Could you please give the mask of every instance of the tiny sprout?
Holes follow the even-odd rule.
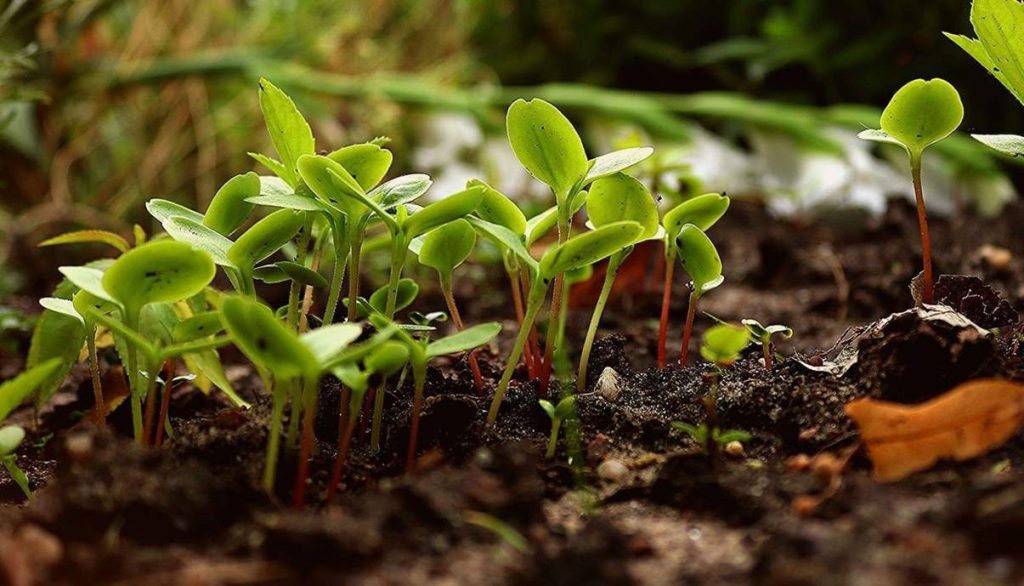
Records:
[[[748,328],[727,323],[714,325],[704,334],[700,351],[702,357],[720,367],[725,367],[731,365],[739,358],[740,352],[751,343],[751,332]]]
[[[710,442],[714,442],[719,449],[732,441],[743,442],[748,441],[751,437],[748,432],[740,430],[721,430],[717,428],[709,429],[707,423],[702,423],[696,426],[683,422],[672,422],[672,427],[691,436],[699,444],[706,447]]]
[[[741,436],[744,432],[720,430],[718,422],[717,401],[719,382],[723,368],[730,366],[738,359],[741,352],[750,343],[751,333],[746,327],[728,323],[719,323],[705,331],[700,350],[701,356],[715,365],[710,376],[710,390],[702,399],[706,414],[706,421],[697,427],[684,423],[673,423],[674,427],[692,435],[704,446],[714,465],[716,461],[719,446],[730,441],[742,441],[747,438]]]
[[[5,426],[0,428],[0,462],[28,499],[33,495],[26,475],[17,464],[16,456],[15,452],[25,437],[25,432],[21,427],[15,426]]]
[[[699,300],[704,294],[720,285],[724,280],[722,273],[722,262],[714,245],[701,228],[691,224],[685,224],[679,232],[675,242],[678,254],[684,267],[691,279],[691,291],[683,334],[679,362],[683,367],[687,362],[691,334]]]
[[[862,139],[899,145],[905,149],[909,156],[917,206],[923,261],[923,285],[921,303],[933,303],[933,284],[931,250],[927,221],[927,216],[921,180],[921,163],[923,153],[927,147],[946,138],[960,126],[964,115],[963,105],[956,89],[944,80],[936,78],[928,81],[921,79],[911,81],[898,90],[884,110],[881,117],[881,130],[865,130],[859,134]]]
[[[677,248],[674,243],[685,225],[691,224],[704,231],[710,229],[726,212],[730,204],[728,197],[715,193],[708,193],[687,200],[666,213],[662,219],[665,242],[665,270],[657,354],[659,367],[664,368],[667,364],[667,332]]]
[[[771,339],[777,334],[784,339],[792,338],[793,330],[787,326],[778,324],[764,326],[757,321],[752,319],[743,319],[742,323],[749,330],[753,337],[753,341],[762,347],[765,368],[770,371],[773,365],[774,347],[774,343]]]
[[[560,400],[557,406],[549,401],[543,399],[539,400],[539,404],[551,420],[552,425],[545,456],[547,458],[552,458],[555,454],[557,446],[557,441],[561,426],[564,420],[573,414],[575,409],[576,395],[569,395]]]

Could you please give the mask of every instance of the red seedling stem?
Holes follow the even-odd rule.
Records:
[[[95,404],[95,414],[96,424],[101,428],[106,427],[106,407],[102,389],[102,384],[100,376],[95,341],[95,337],[96,333],[95,328],[91,328],[87,335],[87,342],[90,364],[90,371]]]
[[[356,425],[357,412],[347,414],[351,391],[346,387],[342,393],[342,406],[339,410],[339,432],[338,453],[327,488],[325,503],[333,500],[344,473],[351,442]]]
[[[912,163],[912,172],[916,201],[923,260],[923,283],[921,301],[926,304],[931,304],[933,300],[933,280],[931,250],[926,210],[922,186],[920,161]]]
[[[693,324],[698,303],[698,294],[692,293],[689,299],[687,315],[682,338],[682,345],[680,353],[679,364],[681,367],[686,365],[688,360],[689,347]]]
[[[659,368],[665,368],[667,364],[667,337],[669,314],[672,294],[674,265],[674,259],[668,258],[666,264],[662,300],[658,344],[658,351],[657,355]]]
[[[552,368],[554,347],[557,339],[558,322],[562,306],[563,275],[558,275],[554,282],[549,320],[539,384],[538,394],[542,397],[547,396]]]
[[[462,320],[455,301],[450,280],[450,279],[441,278],[441,285],[442,293],[457,330],[461,332],[464,328],[464,324]],[[484,385],[482,374],[476,356],[476,350],[469,351],[468,360],[478,395],[483,395]]]
[[[307,401],[303,416],[301,439],[297,474],[293,494],[293,509],[300,510],[304,508],[306,487],[309,474],[310,460],[314,438],[315,401]],[[317,389],[309,389],[304,387],[304,394],[313,393]]]
[[[524,361],[528,351],[532,363],[532,367],[528,367],[528,373],[531,380],[536,380],[540,375],[542,364],[542,358],[536,324],[531,326],[527,344],[524,348]],[[521,286],[521,293],[524,294],[531,290],[531,284],[528,276],[525,270],[520,272]],[[526,304],[524,304],[524,321]]]
[[[766,340],[762,342],[764,361],[765,366],[766,370],[771,370],[773,367],[773,344],[769,341]]]
[[[521,288],[518,274],[514,272],[509,272],[512,297],[518,325],[522,327],[524,316],[524,308]],[[530,379],[534,379],[536,375],[530,343],[524,348],[523,359]]]
[[[414,395],[405,469],[406,475],[414,472],[416,468],[416,459],[420,418],[422,407],[426,373],[425,364],[421,367],[413,366],[414,386]]]

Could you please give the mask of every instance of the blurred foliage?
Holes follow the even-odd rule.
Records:
[[[567,108],[634,123],[654,133],[682,138],[688,127],[679,117],[737,126],[756,126],[787,134],[806,147],[828,150],[834,147],[821,131],[825,121],[856,126],[877,123],[877,109],[825,110],[807,107],[848,103],[881,104],[908,78],[941,75],[956,84],[968,105],[967,129],[988,130],[1024,127],[1020,109],[940,32],[968,30],[968,0],[868,0],[854,4],[829,0],[735,0],[711,3],[694,0],[646,0],[637,2],[511,0],[0,0],[0,157],[5,163],[0,169],[0,264],[43,268],[75,260],[56,257],[80,251],[34,248],[43,238],[84,225],[127,233],[132,222],[149,222],[138,202],[147,197],[162,196],[202,209],[225,178],[255,167],[246,151],[272,151],[254,97],[256,77],[264,74],[293,93],[326,147],[390,136],[398,168],[407,167],[415,136],[415,109],[469,111],[488,129],[501,128],[496,107],[529,91]],[[960,165],[990,171],[995,164],[970,143],[962,142]],[[39,287],[30,273],[25,286]]]

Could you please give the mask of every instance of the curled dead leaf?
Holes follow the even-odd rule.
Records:
[[[962,384],[941,396],[920,405],[905,405],[865,398],[852,401],[846,405],[845,412],[859,427],[861,436],[874,467],[873,475],[876,480],[884,482],[899,480],[913,473],[930,467],[941,459],[966,460],[983,454],[1003,444],[1024,424],[1024,385],[998,379],[981,379]]]

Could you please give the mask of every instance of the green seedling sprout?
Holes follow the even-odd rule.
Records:
[[[526,100],[518,99],[510,106],[506,116],[506,125],[509,142],[518,160],[529,173],[550,187],[555,197],[555,220],[559,245],[565,244],[570,237],[572,218],[583,202],[587,185],[602,177],[614,174],[640,162],[654,151],[648,148],[629,149],[588,160],[582,141],[572,124],[555,106],[541,99]],[[549,382],[559,327],[555,325],[561,322],[568,291],[563,282],[562,273],[553,275],[554,283],[548,332],[540,374],[540,391],[545,394]]]
[[[0,422],[4,421],[13,410],[28,399],[34,392],[42,386],[51,375],[60,369],[62,360],[58,358],[53,358],[25,371],[0,385]],[[17,465],[15,451],[22,441],[25,434],[23,429],[17,426],[0,426],[0,461],[27,497],[31,497],[31,491],[25,474]]]
[[[406,472],[415,470],[415,460],[417,451],[419,424],[424,396],[427,367],[430,359],[440,356],[465,352],[476,348],[489,342],[501,332],[500,323],[493,322],[478,325],[465,329],[447,337],[432,341],[426,336],[415,338],[403,327],[395,330],[395,339],[405,344],[408,349],[408,360],[412,371],[414,384],[414,394],[406,462]],[[370,315],[370,320],[379,331],[393,326],[392,322],[381,313],[375,312]],[[379,427],[377,409],[373,414],[375,427]],[[379,389],[377,395],[383,392]]]
[[[319,328],[300,336],[277,319],[272,310],[261,303],[244,297],[232,296],[224,299],[221,305],[221,318],[235,345],[252,361],[273,374],[271,427],[262,486],[269,493],[273,491],[282,427],[283,412],[289,389],[300,389],[291,399],[300,403],[302,409],[296,415],[302,414],[302,438],[299,457],[299,468],[292,501],[297,508],[303,507],[313,438],[313,429],[320,379],[323,373],[333,368],[343,350],[361,334],[362,328],[355,324],[336,324]]]
[[[117,322],[129,330],[138,332],[143,308],[151,304],[172,303],[192,296],[200,292],[212,281],[215,271],[215,264],[209,255],[184,243],[173,241],[155,241],[131,250],[114,261],[106,271],[85,267],[61,267],[61,272],[76,286],[102,300],[113,303],[119,308],[120,320],[104,318],[104,322]],[[149,385],[144,385],[141,377],[140,348],[136,341],[129,339],[125,360],[130,388],[133,426],[137,441],[144,443],[142,402],[155,385],[157,365],[150,363],[143,366],[149,375]],[[100,312],[90,312],[94,319],[99,319]]]
[[[671,302],[674,271],[678,250],[675,242],[685,225],[691,224],[706,232],[723,216],[729,207],[730,201],[728,197],[715,193],[708,193],[687,200],[666,213],[662,219],[663,232],[665,240],[665,271],[659,331],[657,356],[659,368],[665,368],[667,364],[667,337],[669,313]]]
[[[700,228],[692,224],[685,224],[679,232],[675,242],[677,253],[691,280],[688,310],[683,332],[679,362],[680,366],[685,366],[687,362],[691,334],[699,300],[704,294],[720,285],[724,280],[721,260],[713,243]]]
[[[465,327],[454,297],[452,277],[454,270],[466,260],[476,246],[476,232],[468,221],[460,218],[436,228],[425,235],[418,254],[420,263],[436,269],[442,294],[457,330],[462,331]],[[471,352],[468,359],[478,393],[483,393],[483,378],[475,354]]]
[[[783,339],[790,339],[793,335],[793,330],[787,326],[778,324],[764,326],[757,321],[752,319],[743,319],[742,324],[749,330],[753,337],[753,341],[762,347],[765,368],[770,371],[773,366],[774,346],[773,337],[779,335]]]
[[[710,389],[703,399],[706,415],[706,421],[698,426],[681,422],[673,422],[671,426],[693,436],[698,442],[702,443],[712,462],[716,462],[718,449],[723,444],[733,441],[744,441],[750,437],[746,432],[735,430],[720,430],[718,422],[717,401],[719,382],[723,369],[733,364],[751,341],[751,332],[746,327],[728,323],[719,323],[709,329],[704,335],[700,351],[701,356],[713,364],[713,371],[710,375]]]
[[[1017,0],[973,0],[970,17],[977,39],[948,33],[944,33],[986,69],[1024,105],[1024,37],[1019,33],[1024,23],[1024,8]],[[1013,157],[1024,157],[1024,136],[1005,134],[986,135],[974,134],[973,138],[1002,154]]]
[[[590,265],[614,254],[638,240],[644,232],[643,226],[634,221],[623,221],[606,225],[568,239],[565,243],[551,246],[544,254],[539,263],[530,257],[522,243],[516,240],[507,243],[530,269],[532,285],[527,300],[525,316],[488,412],[487,425],[493,425],[517,364],[519,360],[552,280],[566,272]]]
[[[923,276],[921,302],[928,304],[933,302],[933,283],[931,249],[928,229],[926,209],[921,180],[921,162],[924,149],[949,136],[960,126],[964,115],[963,105],[956,89],[944,80],[936,78],[928,81],[921,79],[911,81],[898,90],[884,110],[881,117],[881,130],[865,130],[859,134],[861,139],[893,144],[903,147],[909,156],[916,201],[923,260]]]
[[[356,361],[350,361],[334,368],[331,372],[345,385],[339,417],[339,436],[338,453],[327,488],[325,501],[330,502],[335,494],[343,476],[353,436],[369,387],[396,373],[409,362],[409,350],[406,344],[391,340],[387,340],[368,351],[361,369]],[[386,336],[390,337],[394,330],[386,330]]]
[[[644,228],[639,237],[640,241],[661,237],[657,204],[645,186],[636,179],[620,172],[597,179],[592,185],[587,198],[587,210],[590,225],[596,228],[622,220],[636,221]],[[589,324],[581,354],[577,377],[577,393],[585,390],[589,357],[601,318],[611,292],[619,267],[631,253],[636,243],[632,243],[608,258],[604,281]]]
[[[556,450],[558,437],[563,421],[572,414],[575,408],[576,395],[568,395],[560,400],[557,406],[549,401],[543,399],[539,400],[539,404],[551,420],[551,429],[547,446],[545,457],[549,459],[554,457]]]

